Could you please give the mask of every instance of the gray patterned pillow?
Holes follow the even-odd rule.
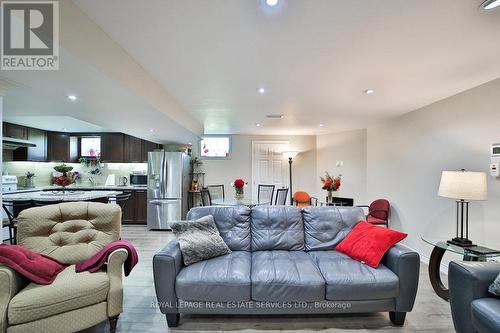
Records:
[[[495,295],[500,297],[500,273],[496,278],[494,282],[489,286],[489,292]]]
[[[186,266],[197,262],[231,253],[231,251],[222,238],[219,233],[212,215],[209,215],[194,221],[182,221],[170,223],[170,226],[179,243],[184,263]]]

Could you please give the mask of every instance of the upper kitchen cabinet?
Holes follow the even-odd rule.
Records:
[[[47,160],[50,161],[73,162],[77,162],[78,158],[78,138],[69,134],[65,133],[51,132],[47,132]]]
[[[153,142],[143,140],[142,143],[142,162],[148,162],[148,152],[154,151],[154,150],[159,148],[159,145]]]
[[[36,147],[25,147],[19,148],[13,151],[13,161],[25,161],[42,162],[47,160],[47,135],[46,131],[38,129],[32,128],[27,128],[27,132],[28,140],[36,145]]]
[[[142,162],[142,156],[143,158],[142,151],[142,140],[139,138],[128,135],[124,135],[124,162]]]
[[[28,128],[25,126],[18,125],[4,122],[3,125],[3,136],[7,137],[20,139],[27,140],[28,138]]]
[[[104,162],[114,162],[119,163],[124,162],[124,135],[121,133],[106,133],[101,135],[101,160]]]

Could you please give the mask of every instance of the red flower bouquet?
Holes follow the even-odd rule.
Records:
[[[244,196],[244,187],[248,186],[247,185],[247,182],[244,180],[240,178],[236,179],[231,185],[235,190],[235,196],[237,200],[242,199]]]

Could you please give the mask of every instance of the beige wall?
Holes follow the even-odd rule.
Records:
[[[226,192],[230,193],[230,184],[237,178],[242,178],[248,181],[250,185],[252,175],[252,141],[288,141],[290,146],[290,150],[295,150],[301,152],[295,159],[293,165],[293,191],[302,190],[312,193],[316,190],[315,186],[316,176],[316,136],[270,136],[248,135],[232,135],[232,155],[231,159],[225,160],[203,160],[203,169],[206,174],[205,180],[205,184],[224,184],[226,187]],[[251,198],[251,187],[249,186],[245,192],[245,196]]]
[[[380,126],[369,128],[367,134],[367,186],[369,198],[386,197],[393,203],[392,226],[410,234],[405,242],[425,256],[429,255],[432,249],[419,238],[423,235],[428,235],[447,240],[455,233],[455,203],[452,199],[441,198],[437,196],[441,170],[457,170],[463,168],[470,170],[488,172],[490,160],[490,145],[500,141],[500,79],[499,79],[397,118]],[[485,202],[475,202],[471,204],[471,223],[470,238],[483,245],[500,248],[500,181],[488,175],[489,199]]]
[[[366,204],[366,128],[360,130],[356,130],[317,136],[317,175],[314,185],[321,201],[326,196],[326,192],[321,189],[322,184],[318,178],[324,175],[326,171],[332,175],[342,175],[342,184],[337,196],[354,198],[356,204]],[[338,161],[342,161],[344,166],[335,166]]]

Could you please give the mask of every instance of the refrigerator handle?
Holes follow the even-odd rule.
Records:
[[[164,175],[165,169],[165,161],[166,157],[164,153],[162,155],[161,167],[160,174],[160,195],[162,198],[165,197],[164,185],[165,179]]]

